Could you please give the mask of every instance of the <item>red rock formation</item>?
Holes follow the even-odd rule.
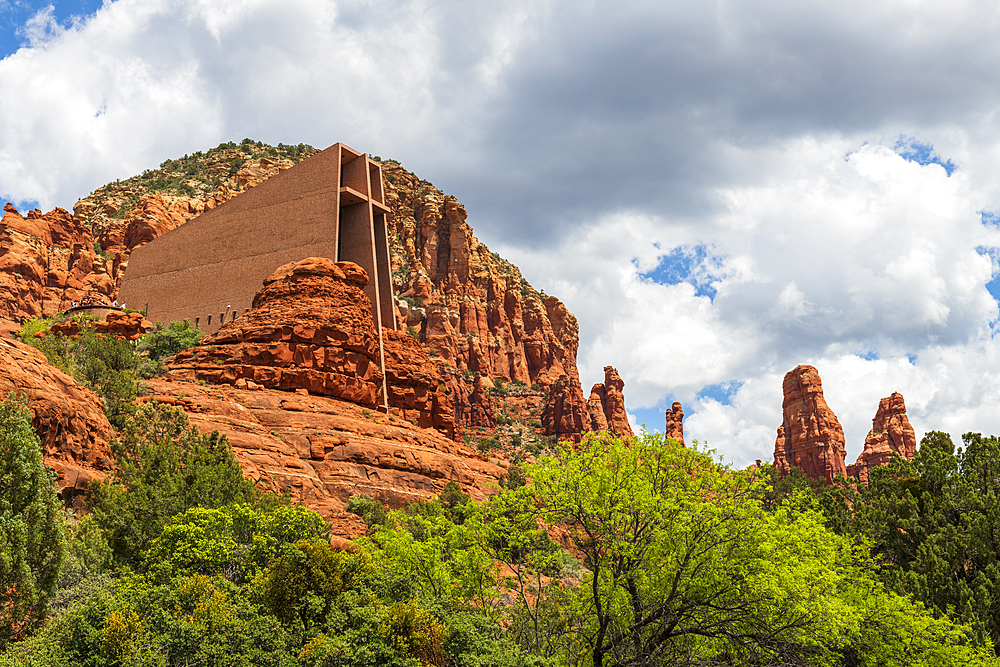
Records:
[[[383,379],[377,333],[363,288],[369,281],[362,267],[350,262],[334,262],[325,258],[309,258],[277,268],[254,298],[252,309],[200,341],[199,345],[176,355],[169,365],[171,379],[201,380],[213,384],[259,386],[292,391],[303,389],[314,395],[331,396],[372,408],[381,402]],[[383,343],[389,406],[403,418],[454,437],[454,406],[447,384],[421,345],[406,333],[385,330]]]
[[[558,299],[536,291],[522,278],[518,268],[494,254],[477,240],[467,222],[467,213],[459,202],[394,163],[386,162],[382,165],[386,180],[386,203],[393,211],[389,219],[394,283],[397,293],[415,303],[405,305],[407,325],[415,327],[423,343],[458,370],[477,372],[491,379],[514,380],[550,389],[550,395],[563,404],[559,407],[552,406],[552,415],[586,415],[586,405],[575,361],[579,339],[577,320]],[[568,393],[563,385],[558,391],[553,385],[562,378],[577,388]],[[589,429],[589,419],[581,419],[577,431]]]
[[[58,207],[45,215],[34,209],[25,217],[20,215],[11,204],[7,204],[0,225],[0,330],[15,331],[20,320],[42,316],[50,316],[69,307],[73,301],[81,301],[86,298],[110,302],[115,291],[115,276],[120,269],[121,258],[105,258],[95,252],[93,238],[83,222]]]
[[[785,375],[783,383],[783,424],[779,427],[774,452],[774,464],[782,474],[788,474],[793,466],[800,468],[810,477],[831,483],[836,475],[846,475],[845,458],[846,451],[843,430],[836,417],[825,401],[819,374],[813,366],[801,365]]]
[[[389,406],[395,408],[393,412],[426,428],[434,428],[453,438],[455,434],[454,421],[455,410],[450,391],[434,364],[417,341],[405,333],[392,330],[384,330],[386,381]]]
[[[384,162],[386,203],[390,208],[390,251],[396,292],[412,300],[399,311],[424,344],[459,373],[454,381],[463,385],[461,392],[452,386],[453,399],[468,398],[476,392],[466,373],[507,381],[517,380],[546,390],[562,379],[577,389],[549,392],[564,404],[553,412],[574,416],[587,411],[575,361],[579,338],[577,320],[558,299],[532,289],[516,268],[478,242],[466,220],[466,210],[454,199],[394,163]],[[86,238],[64,254],[59,247],[36,248],[26,241],[32,232],[17,232],[18,250],[4,259],[3,236],[0,232],[0,280],[7,280],[7,304],[0,290],[0,319],[7,317],[9,331],[20,318],[42,314],[51,315],[89,294],[114,299],[131,250],[293,165],[290,160],[274,161],[235,148],[212,152],[205,165],[210,181],[220,183],[213,192],[204,192],[197,182],[193,196],[176,196],[149,192],[149,183],[138,179],[107,185],[73,206],[78,219],[61,212]],[[475,412],[460,407],[456,413],[458,431],[473,424],[461,421]],[[109,254],[109,260],[92,252],[95,237]],[[16,276],[44,276],[53,268],[57,277],[24,280]],[[15,229],[25,220],[19,216],[7,227]],[[237,160],[243,163],[234,176],[231,169]],[[589,428],[589,419],[583,419],[582,428]],[[183,176],[171,171],[171,178]]]
[[[593,386],[587,402],[587,409],[590,426],[589,430],[596,433],[608,430],[608,421],[605,412],[606,391],[604,383],[598,383]]]
[[[542,422],[545,434],[551,436],[556,436],[561,440],[570,440],[576,442],[581,441],[581,433],[590,429],[590,418],[585,401],[578,381],[574,383],[569,377],[562,377],[549,387],[550,395],[542,416]]]
[[[448,383],[453,393],[455,405],[455,422],[460,426],[456,433],[457,436],[469,428],[483,428],[491,430],[497,428],[496,412],[492,404],[490,394],[493,384],[490,380],[477,373],[473,376],[470,389],[468,383],[459,378],[457,372],[448,375]]]
[[[895,391],[890,397],[881,399],[873,423],[871,431],[867,435],[863,451],[855,463],[847,466],[847,476],[855,478],[867,486],[870,468],[889,463],[896,454],[906,460],[910,460],[915,456],[916,444],[915,432],[908,420],[903,396]]]
[[[142,312],[132,312],[112,311],[107,314],[105,321],[97,321],[93,323],[94,331],[99,334],[111,334],[127,340],[135,341],[143,335],[155,329],[154,325],[143,317]],[[80,335],[80,323],[76,320],[69,320],[53,323],[49,329],[53,333],[75,338]],[[47,334],[44,330],[35,334],[40,337]]]
[[[666,419],[665,434],[666,438],[673,439],[682,446],[687,446],[684,440],[683,427],[683,420],[684,414],[680,402],[673,402],[671,409],[667,410],[665,415]]]
[[[112,463],[112,457],[107,445],[114,435],[112,428],[105,415],[99,398],[94,392],[81,386],[66,374],[52,367],[38,350],[17,341],[0,338],[0,396],[5,397],[11,392],[26,395],[33,415],[32,425],[41,439],[44,461],[59,474],[59,493],[66,502],[79,504],[91,480],[104,478]]]
[[[434,430],[421,428],[395,415],[382,413],[329,397],[265,389],[243,389],[228,385],[205,386],[191,382],[155,379],[147,382],[149,393],[144,399],[180,406],[203,434],[217,430],[229,439],[246,475],[265,489],[276,491],[290,490],[292,497],[329,518],[338,516],[350,495],[365,494],[397,509],[417,499],[427,499],[439,493],[450,479],[459,483],[463,490],[480,500],[495,492],[505,472],[506,462],[492,463],[480,460],[472,449]]]
[[[307,259],[280,267],[265,281],[264,286],[255,296],[252,309],[214,334],[201,339],[200,344],[176,355],[170,365],[170,378],[200,380],[213,384],[234,384],[241,379],[264,387],[287,390],[306,389],[310,394],[332,396],[370,407],[376,407],[383,383],[378,342],[367,298],[362,289],[368,279],[361,268],[346,262],[336,263],[324,258]]]
[[[590,430],[594,432],[609,431],[623,437],[630,437],[634,435],[629,423],[625,405],[623,391],[624,383],[617,371],[611,366],[605,366],[604,370],[605,374],[605,382],[594,385],[587,403],[587,408],[590,424]]]

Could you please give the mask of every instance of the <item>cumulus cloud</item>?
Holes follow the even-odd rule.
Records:
[[[760,158],[769,163],[772,183],[717,191],[727,208],[692,227],[683,220],[627,214],[602,219],[567,241],[556,258],[543,249],[517,254],[522,266],[559,291],[589,334],[580,356],[585,385],[607,362],[615,365],[627,382],[626,393],[632,408],[653,408],[650,428],[662,428],[661,412],[668,396],[686,403],[690,436],[707,441],[741,465],[770,457],[781,416],[781,378],[792,367],[805,362],[819,367],[831,405],[845,426],[851,461],[860,450],[880,398],[898,390],[907,396],[915,426],[922,428],[1000,430],[989,403],[997,394],[993,329],[998,317],[998,304],[986,288],[996,269],[987,249],[1000,246],[997,227],[983,224],[980,199],[963,173],[909,160],[885,146],[867,145],[846,155],[841,141],[798,141],[771,148]],[[705,393],[706,387],[728,384],[723,400]],[[955,419],[956,411],[966,418],[963,426]]]
[[[684,401],[690,437],[708,440],[738,464],[769,458],[780,415],[781,377],[800,362],[819,367],[831,405],[844,423],[851,460],[859,450],[879,397],[902,390],[917,429],[1000,431],[993,408],[1000,393],[995,328],[1000,267],[1000,134],[995,115],[1000,87],[1000,43],[995,38],[993,8],[977,3],[813,2],[590,2],[507,0],[491,3],[330,0],[116,0],[81,18],[61,21],[47,5],[38,5],[19,28],[25,46],[0,61],[0,194],[15,201],[68,207],[92,188],[177,156],[243,137],[324,147],[336,141],[396,159],[465,203],[479,238],[517,263],[534,285],[563,298],[581,320],[581,371],[586,389],[612,363],[624,376],[631,420],[660,428],[666,402]]]

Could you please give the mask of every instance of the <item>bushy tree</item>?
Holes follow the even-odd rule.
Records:
[[[167,326],[157,321],[155,330],[142,336],[138,344],[138,351],[147,355],[150,360],[158,362],[185,349],[195,346],[202,335],[198,328],[191,326],[187,320],[170,322]]]
[[[98,335],[93,329],[93,318],[80,316],[76,320],[79,326],[79,336],[73,338],[45,330],[52,324],[50,319],[36,319],[25,323],[19,335],[22,341],[39,349],[53,366],[73,376],[77,381],[94,390],[100,396],[107,418],[117,428],[121,428],[135,409],[134,402],[140,390],[139,378],[152,376],[148,360],[138,354],[134,343],[113,335]],[[46,335],[36,336],[37,332]]]
[[[913,461],[896,460],[889,465],[873,470],[868,488],[862,490],[854,504],[855,512],[853,529],[856,534],[868,536],[874,552],[882,562],[882,578],[897,591],[909,593],[934,608],[974,627],[980,639],[1000,649],[1000,476],[1000,438],[973,433],[963,434],[963,448],[956,450],[948,433],[932,431],[925,435]]]
[[[863,548],[827,529],[824,516],[803,501],[786,502],[768,512],[761,501],[767,485],[755,472],[727,470],[707,455],[646,434],[627,442],[604,433],[574,447],[566,444],[528,469],[538,516],[550,525],[565,525],[590,574],[578,590],[581,621],[574,631],[589,650],[589,664],[663,665],[668,664],[903,664],[941,665],[989,662],[986,655],[971,643],[969,630],[946,619],[938,620],[906,598],[889,592],[870,574]]]
[[[65,557],[66,545],[60,512],[61,505],[55,490],[53,474],[43,466],[40,440],[31,425],[31,414],[24,399],[19,399],[12,394],[0,403],[0,644],[4,645],[34,627],[44,618],[57,585],[58,576]]]
[[[325,521],[316,513],[300,505],[276,504],[270,508],[243,503],[218,508],[194,507],[174,517],[143,555],[146,569],[155,573],[160,580],[168,580],[177,575],[200,574],[210,576],[222,576],[236,583],[250,581],[266,569],[273,559],[288,551],[287,546],[306,540],[313,541],[325,538],[329,529]]]
[[[172,517],[193,507],[216,508],[236,503],[253,501],[259,494],[253,482],[245,479],[227,439],[217,432],[205,436],[189,425],[187,416],[178,408],[149,401],[127,420],[118,440],[112,443],[112,450],[116,457],[117,469],[112,480],[92,484],[88,491],[88,502],[98,523],[104,531],[118,561],[137,566],[141,561],[141,554],[162,531]]]

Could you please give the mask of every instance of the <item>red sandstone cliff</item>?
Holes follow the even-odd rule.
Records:
[[[239,384],[202,385],[188,380],[148,380],[149,395],[143,398],[180,406],[203,434],[217,430],[228,437],[245,474],[265,489],[290,492],[294,500],[301,501],[330,520],[349,521],[342,513],[350,495],[366,494],[398,509],[417,499],[427,499],[439,493],[450,479],[458,482],[464,491],[481,500],[495,491],[506,472],[506,462],[485,462],[470,448],[434,430],[419,427],[394,414],[386,414],[331,397],[262,388],[240,388]]]
[[[114,278],[122,257],[103,257],[95,252],[93,236],[82,222],[60,208],[44,214],[36,209],[22,217],[11,204],[7,204],[0,225],[0,331],[16,330],[21,320],[41,316],[50,316],[71,306],[72,302],[87,299],[110,303],[116,291]]]
[[[838,475],[846,475],[845,458],[846,450],[843,430],[836,416],[827,404],[823,395],[822,384],[817,370],[813,366],[801,365],[785,375],[783,383],[783,424],[779,427],[774,452],[774,464],[783,475],[789,473],[792,467],[800,467],[809,477],[825,480],[828,484]]]
[[[27,396],[33,417],[32,424],[41,439],[44,462],[55,470],[59,476],[59,493],[68,504],[80,500],[91,480],[103,478],[114,461],[107,445],[114,436],[113,430],[104,413],[100,399],[94,392],[81,386],[69,376],[50,365],[41,352],[27,345],[0,337],[0,396],[6,398],[10,391]]]
[[[545,421],[547,434],[569,437],[591,428],[575,361],[580,336],[576,319],[557,298],[539,293],[526,282],[516,267],[493,253],[475,238],[463,205],[393,162],[383,162],[387,205],[393,210],[389,220],[394,287],[400,297],[400,316],[426,346],[461,373],[467,387],[459,393],[472,395],[472,377],[464,377],[464,371],[494,379],[515,381],[550,389],[549,417]],[[458,427],[468,426],[460,421]]]
[[[890,462],[895,454],[909,461],[914,457],[917,443],[914,430],[907,418],[905,403],[902,394],[895,392],[889,397],[881,399],[871,429],[866,438],[864,448],[857,461],[846,468],[847,475],[857,479],[863,484],[867,484],[871,468]]]
[[[546,421],[546,434],[572,438],[591,427],[575,361],[579,339],[577,320],[558,299],[535,291],[523,278],[517,268],[477,242],[460,203],[391,161],[382,163],[389,217],[393,280],[399,299],[399,315],[441,365],[454,401],[456,433],[490,423],[491,401],[474,385],[476,375],[493,380],[519,381],[549,393],[551,418]],[[33,231],[21,231],[13,253],[0,252],[0,278],[12,284],[6,304],[0,300],[0,318],[6,318],[8,331],[22,318],[54,313],[87,296],[111,300],[116,295],[131,250],[273,176],[314,152],[308,146],[271,148],[247,141],[165,162],[160,169],[100,188],[74,205],[75,218],[58,209],[45,217],[75,231],[68,260],[58,242],[29,244]],[[14,236],[25,220],[18,217],[10,227]],[[97,240],[107,258],[93,251]]]
[[[683,428],[683,421],[684,413],[680,402],[673,402],[671,409],[667,410],[665,416],[665,437],[674,439],[680,446],[686,446],[684,439]]]

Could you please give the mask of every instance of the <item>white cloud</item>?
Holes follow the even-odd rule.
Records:
[[[22,29],[29,44],[0,63],[0,196],[68,207],[94,187],[177,156],[243,137],[324,146],[339,141],[397,160],[466,203],[479,238],[520,265],[532,284],[564,299],[581,320],[581,372],[585,389],[612,363],[624,377],[631,411],[657,405],[669,394],[686,404],[689,437],[705,439],[739,464],[769,457],[780,416],[780,378],[800,362],[818,366],[831,404],[844,424],[853,461],[880,397],[902,390],[917,429],[1000,431],[998,350],[991,335],[1000,311],[985,286],[1000,270],[1000,228],[980,223],[980,212],[1000,212],[1000,132],[995,111],[1000,100],[1000,41],[995,38],[995,9],[979,3],[822,2],[626,3],[509,0],[491,3],[345,0],[117,0],[88,17],[61,26],[44,7]],[[891,149],[902,135],[933,146],[956,170],[904,160]],[[729,405],[702,396],[704,387],[733,382]],[[688,281],[651,280],[665,256]]]
[[[800,362],[819,368],[831,406],[844,424],[851,462],[860,450],[880,398],[900,390],[908,400],[915,428],[926,430],[1000,430],[990,402],[999,394],[997,347],[990,335],[990,323],[997,321],[999,307],[984,285],[992,278],[994,261],[976,250],[981,246],[1000,246],[1000,235],[979,221],[980,193],[970,190],[968,177],[958,171],[949,178],[941,166],[910,163],[883,146],[869,145],[844,158],[841,141],[809,142],[767,147],[760,158],[770,164],[773,182],[719,192],[728,210],[702,220],[698,229],[663,218],[627,214],[602,219],[565,242],[559,254],[507,249],[532,278],[563,297],[589,333],[579,357],[585,386],[608,363],[615,365],[627,382],[626,395],[631,407],[652,407],[671,394],[686,404],[688,435],[706,441],[740,464],[770,457],[781,416],[781,378]],[[671,247],[701,243],[719,254],[714,302],[689,283],[657,284],[643,277]],[[744,382],[727,405],[697,395],[703,387],[731,381]]]

